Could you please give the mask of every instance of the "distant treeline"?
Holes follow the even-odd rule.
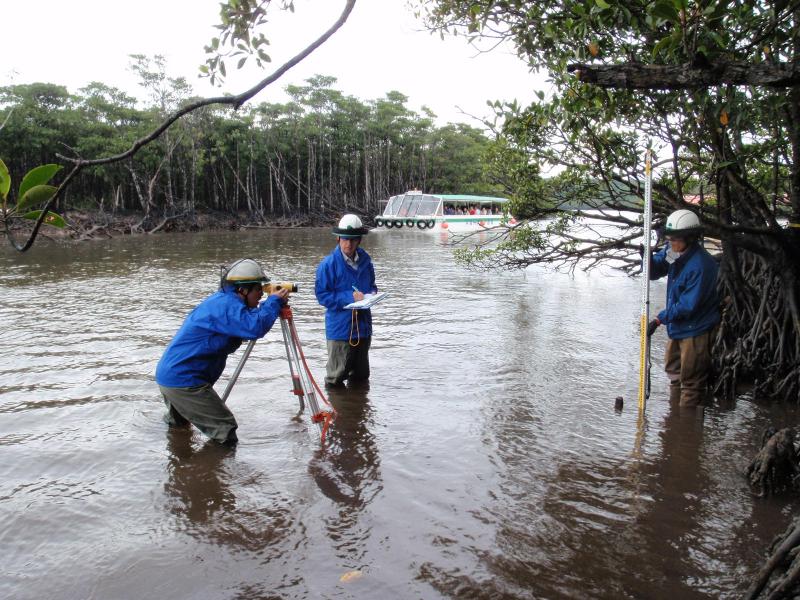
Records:
[[[249,212],[257,223],[275,216],[350,210],[373,215],[388,196],[416,188],[437,193],[496,194],[499,189],[488,182],[483,159],[490,141],[480,129],[463,124],[435,125],[431,111],[414,112],[406,106],[407,97],[395,90],[378,100],[362,101],[333,88],[336,79],[317,75],[302,86],[288,86],[289,102],[282,104],[260,103],[235,111],[210,107],[189,114],[131,160],[85,171],[70,187],[59,208],[76,208],[114,212],[135,212],[154,217],[209,211]],[[152,131],[172,111],[189,98],[192,91],[183,79],[169,79],[152,72],[141,74],[152,101],[147,108],[137,107],[136,100],[120,90],[95,82],[72,95],[64,86],[42,83],[0,87],[0,156],[17,182],[30,169],[44,163],[66,163],[55,154],[97,159],[127,150],[135,140]]]

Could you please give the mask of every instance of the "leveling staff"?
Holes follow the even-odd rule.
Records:
[[[368,354],[371,342],[372,326],[371,312],[368,308],[354,311],[343,308],[352,302],[362,300],[365,293],[377,293],[374,270],[370,255],[365,250],[359,247],[363,236],[369,233],[357,215],[346,214],[331,232],[338,237],[338,245],[321,263],[316,271],[315,294],[319,303],[326,308],[325,320],[328,356],[325,381],[330,386],[341,386],[346,379],[351,383],[368,380],[370,373]]]
[[[232,445],[237,442],[237,423],[232,413],[212,387],[223,372],[228,355],[238,349],[244,339],[259,339],[271,329],[289,293],[288,288],[279,289],[259,305],[263,293],[263,284],[269,281],[261,266],[253,259],[242,259],[235,262],[222,273],[219,290],[205,300],[190,313],[165,351],[156,369],[156,379],[168,411],[164,418],[170,426],[184,426],[191,423],[212,440]]]

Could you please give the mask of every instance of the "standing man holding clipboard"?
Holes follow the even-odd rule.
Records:
[[[338,244],[329,255],[324,258],[317,269],[315,284],[315,294],[319,303],[326,308],[325,320],[328,356],[325,381],[328,386],[336,387],[344,385],[345,380],[351,383],[366,382],[370,374],[368,354],[371,342],[372,322],[370,309],[351,310],[344,307],[350,304],[364,299],[364,293],[377,293],[374,269],[371,258],[365,250],[359,247],[363,236],[369,233],[358,216],[346,213],[331,232],[338,237]]]

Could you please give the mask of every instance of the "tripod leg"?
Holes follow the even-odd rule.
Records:
[[[283,337],[293,388],[293,393],[298,397],[300,406],[298,414],[302,413],[305,407],[303,386],[300,379],[299,372],[296,372],[292,352],[289,347],[292,342],[289,327],[285,318],[281,317],[281,325]]]
[[[247,346],[221,397],[223,403],[226,402],[229,395],[240,374],[242,369],[250,354],[256,342],[256,339],[249,341]]]

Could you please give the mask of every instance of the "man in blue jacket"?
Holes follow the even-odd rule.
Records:
[[[281,289],[259,305],[259,301],[263,295],[263,283],[270,281],[260,265],[253,259],[240,259],[226,269],[221,278],[220,289],[202,302],[190,313],[165,351],[157,367],[155,377],[167,408],[165,419],[170,426],[194,425],[208,437],[221,443],[232,445],[237,442],[237,423],[233,415],[213,388],[225,368],[227,356],[239,348],[243,340],[261,338],[269,331],[277,318],[288,294],[288,290]]]
[[[332,232],[338,239],[337,247],[318,265],[315,283],[315,294],[319,303],[326,308],[325,319],[328,356],[325,383],[334,387],[343,385],[345,379],[351,383],[364,382],[369,378],[370,372],[368,353],[371,344],[372,324],[370,309],[351,310],[343,308],[352,302],[362,300],[365,293],[377,293],[374,269],[369,254],[359,247],[363,236],[369,233],[357,215],[346,214]]]
[[[718,263],[702,246],[700,240],[702,229],[699,219],[691,210],[679,210],[669,215],[665,229],[668,244],[651,258],[651,279],[657,279],[667,274],[666,306],[648,326],[648,335],[652,335],[659,325],[665,324],[669,338],[665,355],[665,370],[670,380],[670,399],[680,398],[680,406],[695,406],[701,403],[705,396],[711,362],[711,350],[716,329],[720,320],[719,299],[716,287],[718,272]]]

